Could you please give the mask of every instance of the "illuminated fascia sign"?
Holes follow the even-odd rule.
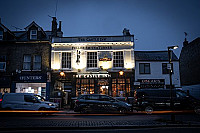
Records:
[[[105,41],[108,39],[104,37],[81,37],[77,39],[81,42],[100,42]]]
[[[111,77],[111,75],[107,74],[82,74],[80,75],[75,75],[76,78],[100,78]]]

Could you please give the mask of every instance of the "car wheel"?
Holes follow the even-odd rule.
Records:
[[[124,108],[120,108],[119,111],[119,113],[124,114],[128,111]]]
[[[196,106],[194,109],[195,113],[200,115],[200,106]]]
[[[152,114],[153,110],[153,107],[151,106],[146,106],[145,109],[144,109],[147,114]]]
[[[87,113],[87,109],[86,108],[82,108],[80,111],[81,114],[83,114]]]

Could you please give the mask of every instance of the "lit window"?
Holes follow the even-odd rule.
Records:
[[[124,62],[123,55],[123,51],[118,51],[120,52],[113,52],[113,67],[124,67]]]
[[[67,52],[63,52],[62,55],[62,68],[66,68],[71,69],[71,53]]]
[[[87,52],[87,68],[97,68],[97,52]]]
[[[34,57],[33,70],[41,70],[41,56],[39,55],[35,55]]]
[[[150,74],[150,63],[139,63],[139,73],[142,74]]]
[[[30,39],[34,40],[37,39],[37,30],[31,30],[30,33]]]
[[[3,40],[3,31],[0,31],[0,40]]]
[[[23,64],[23,70],[30,70],[31,68],[31,55],[24,55]]]

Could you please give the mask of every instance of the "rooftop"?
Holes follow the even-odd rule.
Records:
[[[135,60],[138,61],[168,61],[168,51],[135,51]],[[172,52],[172,59],[173,61],[177,61],[179,60],[176,55],[175,55],[173,51]]]

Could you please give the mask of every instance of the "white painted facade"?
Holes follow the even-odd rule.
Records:
[[[51,64],[52,70],[56,71],[57,70],[61,70],[75,72],[79,72],[84,73],[92,71],[98,71],[102,68],[105,70],[111,71],[123,69],[121,70],[131,70],[135,68],[134,56],[134,52],[133,45],[134,45],[133,40],[131,36],[125,37],[126,36],[112,37],[107,36],[109,37],[87,37],[90,39],[84,38],[83,40],[83,37],[78,39],[74,37],[70,38],[62,38],[54,39],[53,41],[51,55]],[[117,52],[118,51],[122,51],[123,53],[124,67],[113,67],[113,52]],[[87,52],[97,52],[97,67],[93,68],[87,68]],[[71,53],[71,67],[70,69],[66,68],[62,68],[62,54],[63,52],[67,52]],[[110,56],[111,60],[112,61],[101,61],[99,60],[100,56],[103,52],[107,52],[108,56]],[[80,56],[80,62],[77,63],[77,57],[78,53]],[[95,40],[99,40],[96,42],[91,41],[91,39]],[[105,38],[107,40],[104,42]],[[59,40],[59,39],[63,39],[64,40]]]
[[[137,81],[139,79],[164,79],[165,83],[165,85],[169,85],[170,83],[170,81],[169,74],[163,74],[162,71],[162,63],[169,63],[166,61],[136,61],[135,70],[135,81]],[[177,61],[172,61],[173,65],[172,83],[176,88],[180,88],[181,87],[180,83],[179,66],[179,62]],[[139,63],[150,63],[150,74],[140,74],[139,71]]]

